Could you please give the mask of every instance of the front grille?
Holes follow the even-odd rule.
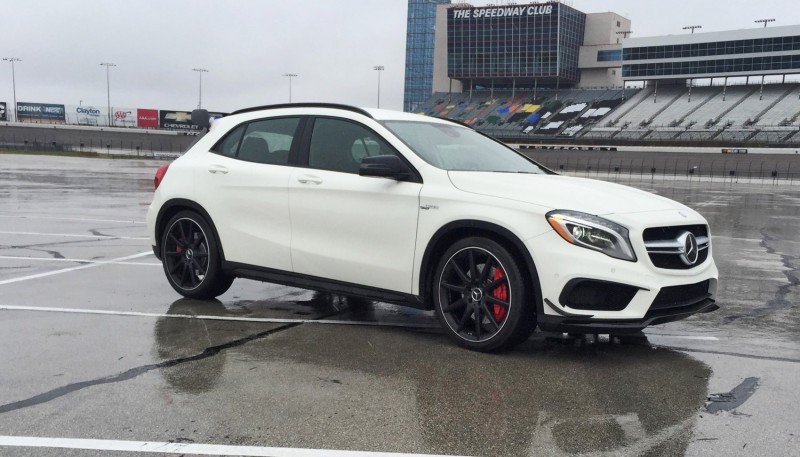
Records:
[[[710,297],[709,289],[710,281],[706,280],[695,284],[677,286],[673,286],[662,288],[654,300],[651,306],[650,310],[658,309],[675,308],[694,305]]]
[[[683,226],[655,227],[646,229],[643,234],[643,238],[648,250],[648,256],[655,267],[666,269],[691,269],[704,263],[708,259],[710,244],[710,240],[708,237],[708,229],[706,225],[685,225]],[[698,240],[704,239],[709,240],[707,245],[700,248],[697,260],[694,264],[688,265],[682,261],[679,252],[668,253],[651,251],[663,251],[663,249],[652,247],[654,243],[667,243],[674,242],[685,231],[691,232]],[[669,248],[665,250],[673,250]]]

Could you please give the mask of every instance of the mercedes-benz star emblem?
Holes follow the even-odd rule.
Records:
[[[482,296],[483,294],[481,290],[477,288],[473,288],[471,292],[471,300],[474,302],[479,302],[481,301],[483,297]]]
[[[683,263],[687,265],[693,265],[697,262],[699,254],[698,246],[696,238],[691,232],[685,231],[679,235],[678,240],[682,247],[681,250],[680,258]]]

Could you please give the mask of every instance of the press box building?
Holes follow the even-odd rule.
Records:
[[[434,92],[458,92],[474,90],[500,90],[533,89],[537,87],[622,87],[621,61],[623,36],[630,30],[630,20],[613,12],[586,14],[564,3],[556,2],[477,7],[464,3],[451,4],[449,0],[409,0],[406,70],[405,111],[411,111]]]

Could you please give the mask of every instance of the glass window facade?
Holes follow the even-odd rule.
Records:
[[[623,78],[645,77],[690,76],[696,76],[700,75],[711,76],[734,73],[747,73],[756,72],[765,73],[794,72],[800,69],[800,54],[794,55],[766,56],[761,57],[739,58],[709,60],[647,63],[641,64],[623,65]]]
[[[759,39],[755,39],[701,43],[685,44],[662,46],[634,47],[623,49],[623,61],[682,58],[716,56],[739,54],[768,53],[800,50],[800,36],[788,36],[786,37],[774,37]]]
[[[405,70],[404,111],[413,111],[418,104],[430,97],[432,91],[436,8],[440,4],[450,4],[452,0],[408,0],[408,7],[406,53]]]
[[[601,50],[597,52],[597,61],[600,62],[618,61],[622,61],[622,50],[621,49],[617,50]]]
[[[498,6],[477,8],[452,8],[448,10],[447,21],[448,45],[448,75],[455,79],[534,78],[547,78],[558,79],[568,84],[576,83],[581,78],[578,66],[578,53],[583,41],[586,18],[585,14],[562,3],[541,3],[539,4]]]
[[[719,76],[759,75],[795,73],[800,69],[800,35],[794,30],[782,36],[736,40],[725,40],[665,45],[631,46],[623,49],[622,58],[622,76],[626,79],[689,78],[703,78]],[[725,39],[732,35],[726,34]]]

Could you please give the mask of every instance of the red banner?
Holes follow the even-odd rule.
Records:
[[[139,108],[141,109],[137,109],[137,123],[138,127],[147,128],[159,128],[159,117],[158,110],[152,109],[143,109]]]

